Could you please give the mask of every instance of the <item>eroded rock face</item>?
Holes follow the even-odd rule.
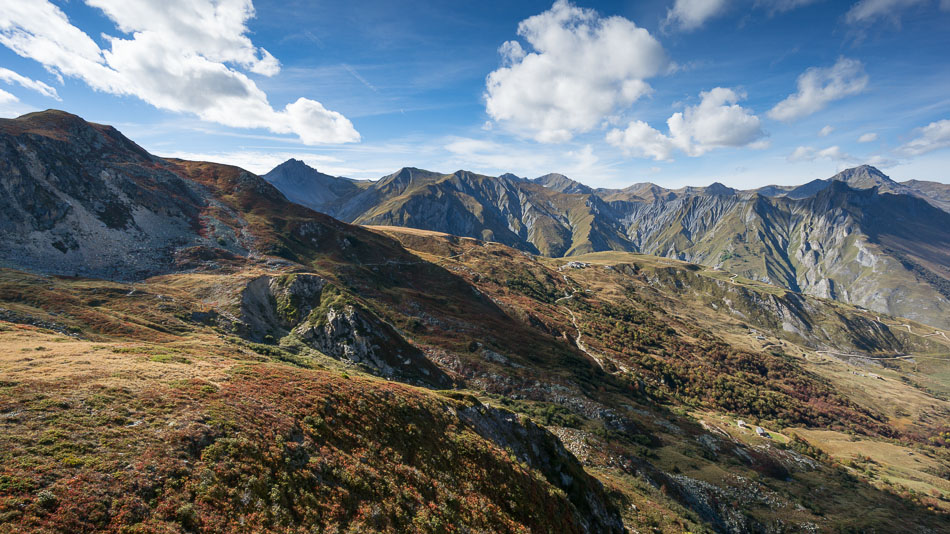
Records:
[[[658,269],[646,278],[653,286],[685,295],[703,302],[715,309],[729,314],[753,327],[813,348],[831,348],[847,352],[858,350],[863,352],[900,353],[915,351],[940,350],[919,338],[905,336],[903,331],[891,328],[881,322],[857,313],[843,311],[831,303],[805,295],[789,291],[782,293],[762,292],[681,269]],[[636,271],[628,265],[620,265],[614,268],[627,275],[636,276]]]
[[[299,323],[320,303],[322,291],[327,284],[326,279],[314,274],[292,274],[277,276],[261,276],[250,281],[241,292],[241,309],[242,334],[256,341],[262,341],[265,336],[280,337]]]
[[[353,305],[345,305],[339,308],[330,307],[322,317],[315,318],[315,323],[304,323],[294,331],[310,345],[329,355],[359,363],[364,363],[375,368],[385,376],[393,376],[396,372],[390,362],[398,363],[398,358],[403,356],[398,349],[384,348],[379,344],[386,336],[375,328]],[[383,356],[384,349],[390,353],[388,358]]]
[[[625,532],[619,513],[607,500],[601,483],[586,473],[578,461],[554,435],[526,418],[522,419],[514,413],[477,404],[458,411],[459,418],[469,424],[479,435],[512,452],[519,460],[540,471],[551,484],[565,492],[576,511],[573,515],[582,521],[581,527],[587,533],[620,533]]]
[[[629,203],[624,219],[629,237],[639,251],[717,267],[753,279],[819,297],[842,301],[887,314],[906,317],[940,327],[947,327],[950,310],[950,252],[950,215],[913,196],[882,194],[876,189],[851,189],[846,182],[831,181],[830,185],[804,198],[781,197],[773,198],[748,194],[684,196],[647,203]]]
[[[323,278],[314,274],[297,273],[277,276],[261,276],[248,282],[240,294],[240,320],[232,324],[232,328],[241,335],[258,342],[267,341],[275,342],[291,334],[308,346],[334,358],[360,364],[378,376],[404,379],[418,383],[442,387],[451,386],[451,379],[427,359],[421,351],[407,342],[397,330],[361,306]]]
[[[330,356],[363,365],[382,377],[408,379],[415,382],[443,387],[451,385],[452,381],[447,375],[425,357],[421,351],[407,342],[394,328],[382,321],[370,312],[354,304],[331,305],[314,310],[306,320],[293,329],[293,333],[310,346]]]

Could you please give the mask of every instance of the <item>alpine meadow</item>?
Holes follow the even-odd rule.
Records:
[[[946,0],[697,0],[476,2],[267,0],[0,0],[0,533],[150,533],[537,533],[896,533],[950,533],[950,97],[950,3]]]

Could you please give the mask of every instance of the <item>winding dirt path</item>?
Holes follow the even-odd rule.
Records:
[[[869,360],[900,360],[902,359],[915,358],[911,355],[905,355],[883,356],[880,357],[857,353],[848,353],[835,351],[821,350],[813,351],[817,354],[828,354],[853,358],[857,358]]]
[[[943,360],[945,361],[949,359],[945,357],[927,356],[908,354],[889,356],[873,356],[865,354],[850,353],[846,353],[834,351],[821,350],[819,351],[813,351],[817,354],[828,354],[875,361],[894,360],[915,360],[922,359]]]
[[[939,335],[943,337],[944,337],[945,340],[950,341],[947,337],[945,333],[941,331],[936,331],[930,334],[925,334],[920,337],[930,337]]]
[[[601,357],[588,349],[582,340],[582,333],[577,321],[576,314],[566,305],[561,305],[569,314],[573,325],[577,332],[575,343],[579,349],[593,359],[599,365],[601,369],[606,371]],[[583,292],[578,288],[573,286],[565,274],[561,274],[562,278],[571,288],[571,294],[565,296],[555,300],[556,303],[572,299],[578,292]]]
[[[950,340],[944,332],[936,329],[932,333],[926,334],[915,334],[912,329],[910,325],[898,323],[893,324],[887,323],[882,320],[880,315],[875,315],[877,322],[885,326],[890,327],[903,328],[907,328],[908,332],[913,335],[917,335],[920,337],[925,337],[942,336],[946,342]]]

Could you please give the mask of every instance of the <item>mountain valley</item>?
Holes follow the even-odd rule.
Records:
[[[892,183],[872,167],[862,167],[821,184],[743,192],[720,185],[669,191],[651,184],[610,191],[588,188],[561,175],[489,177],[463,171],[448,175],[408,168],[374,182],[330,177],[292,159],[262,178],[235,166],[154,157],[113,128],[49,110],[0,122],[0,492],[0,533],[27,532],[850,532],[943,532],[950,528],[950,274],[950,218],[940,184]]]

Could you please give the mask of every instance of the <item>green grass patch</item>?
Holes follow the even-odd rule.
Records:
[[[162,354],[155,354],[150,356],[149,360],[153,362],[164,363],[178,363],[189,364],[193,363],[191,360],[183,356],[175,354],[168,354],[164,353]]]

